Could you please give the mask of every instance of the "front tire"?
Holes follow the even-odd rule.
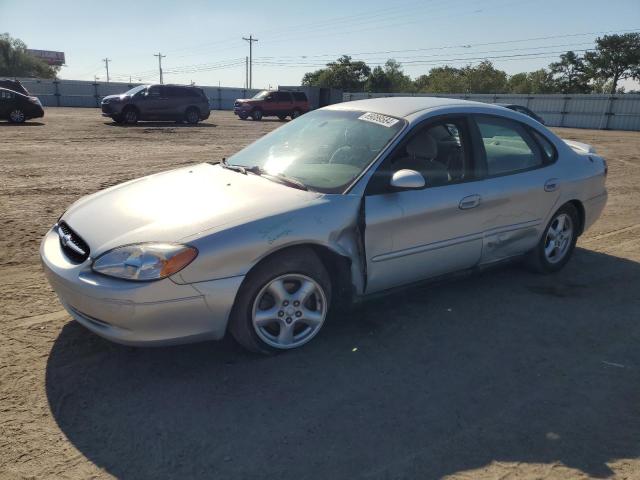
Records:
[[[129,107],[124,110],[122,115],[123,121],[123,123],[127,124],[132,125],[137,123],[139,119],[139,115],[137,109],[133,107]]]
[[[256,109],[252,111],[251,116],[254,121],[261,121],[263,116],[263,113],[261,109]]]
[[[24,111],[19,108],[15,108],[10,111],[9,116],[9,122],[18,124],[20,123],[24,123],[26,119],[26,115],[25,115]]]
[[[232,335],[242,346],[256,353],[269,354],[301,347],[313,339],[318,333],[325,322],[331,299],[331,284],[329,276],[322,262],[312,249],[304,247],[297,247],[270,257],[256,267],[246,278],[239,292],[233,309],[229,328]]]
[[[238,117],[242,120],[246,120],[248,118],[248,114],[244,112],[240,112],[242,113],[238,113]]]
[[[525,259],[527,267],[534,272],[546,274],[556,272],[560,270],[566,265],[574,251],[578,236],[579,222],[578,214],[575,207],[571,204],[567,204],[562,207],[553,215],[544,232],[536,248],[529,253]]]
[[[197,124],[200,120],[200,116],[199,112],[197,108],[192,107],[187,110],[185,114],[185,118],[186,122],[193,125]]]

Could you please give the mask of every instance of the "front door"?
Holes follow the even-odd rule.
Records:
[[[463,117],[434,119],[424,126],[417,126],[380,167],[370,182],[365,198],[365,246],[367,265],[367,282],[366,293],[372,293],[408,283],[471,267],[478,263],[481,257],[485,217],[474,158],[467,119]],[[389,187],[389,180],[393,173],[402,169],[416,170],[426,179],[426,187],[414,190],[394,191]]]
[[[168,95],[167,87],[155,85],[149,88],[144,103],[142,104],[141,113],[142,119],[147,120],[161,120],[167,117],[169,112],[169,107],[170,101]]]

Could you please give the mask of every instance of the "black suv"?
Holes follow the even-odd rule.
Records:
[[[111,117],[117,123],[135,124],[139,120],[171,120],[179,122],[185,121],[191,124],[195,124],[210,117],[210,109],[208,99],[202,89],[193,86],[175,85],[140,85],[120,95],[111,95],[103,98],[101,105],[103,116]]]
[[[22,123],[26,120],[45,116],[42,105],[37,97],[25,95],[19,92],[0,87],[0,119],[6,119],[13,123]]]

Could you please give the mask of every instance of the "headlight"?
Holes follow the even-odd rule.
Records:
[[[168,277],[180,271],[196,258],[198,252],[196,248],[184,245],[165,243],[143,243],[119,247],[104,253],[93,262],[92,269],[98,273],[127,280],[142,281],[156,280]]]

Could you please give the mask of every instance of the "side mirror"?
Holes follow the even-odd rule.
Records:
[[[397,189],[419,189],[425,187],[426,183],[425,179],[422,174],[414,170],[406,169],[401,169],[394,173],[391,179],[390,185]]]

